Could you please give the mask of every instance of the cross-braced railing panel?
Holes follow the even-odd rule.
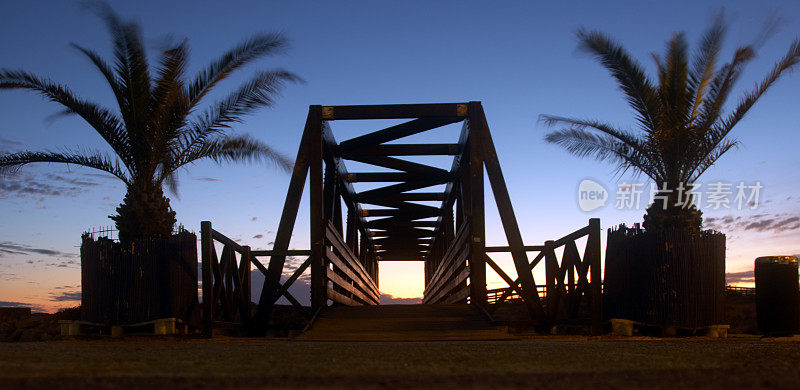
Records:
[[[211,222],[204,220],[201,224],[201,262],[203,309],[203,333],[210,337],[215,323],[228,325],[237,324],[245,328],[252,328],[255,323],[251,310],[251,264],[266,276],[268,270],[257,257],[274,255],[272,251],[251,250],[250,246],[243,246],[212,228]],[[302,274],[308,267],[310,263],[307,258],[282,285],[276,289],[276,295],[268,297],[273,303],[283,296],[293,305],[310,316],[296,298],[289,293],[288,289]],[[283,253],[284,256],[308,256],[309,250],[291,250]],[[223,245],[222,253],[218,257],[215,242]]]
[[[527,272],[532,274],[535,268],[544,261],[545,285],[536,286],[536,304],[544,314],[545,324],[551,325],[563,320],[589,319],[595,333],[601,332],[602,322],[601,294],[602,290],[600,249],[600,219],[590,219],[588,225],[554,241],[546,241],[544,245],[523,247],[526,252],[533,252],[537,254],[529,264]],[[485,262],[510,286],[493,292],[491,312],[512,296],[518,296],[522,288],[520,278],[512,280],[488,254]],[[510,247],[486,247],[487,252],[510,252]],[[583,255],[580,254],[576,241],[586,237]],[[559,261],[556,250],[563,247],[563,252]]]

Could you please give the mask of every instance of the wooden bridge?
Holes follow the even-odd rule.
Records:
[[[238,244],[213,229],[210,222],[202,222],[201,236],[204,324],[207,335],[219,323],[241,323],[259,331],[267,328],[274,303],[283,295],[295,306],[304,309],[287,289],[310,267],[311,316],[326,319],[332,330],[338,327],[331,319],[378,311],[336,308],[335,315],[324,309],[330,304],[341,306],[366,306],[379,304],[378,261],[424,261],[424,304],[471,305],[464,319],[478,312],[489,322],[495,310],[511,297],[524,304],[524,309],[532,320],[547,326],[563,321],[585,321],[596,334],[602,329],[600,249],[600,225],[598,219],[590,219],[588,225],[560,238],[537,245],[524,245],[484,112],[480,102],[465,103],[344,106],[314,106],[310,108],[272,251],[254,251]],[[338,143],[330,125],[336,121],[405,118],[411,120]],[[508,246],[486,246],[484,177],[488,178]],[[309,250],[288,250],[306,181],[309,185],[310,246]],[[462,123],[460,137],[451,143],[422,144],[392,142],[454,123]],[[250,312],[250,263],[266,275],[255,316]],[[453,162],[449,170],[414,162],[402,156],[451,156]],[[517,276],[514,280],[490,257],[491,253],[510,252]],[[486,292],[486,269],[496,272],[509,286],[501,291]],[[287,256],[307,256],[306,260],[281,284]],[[346,160],[375,167],[381,171],[349,172]],[[419,306],[428,315],[438,310],[455,313],[453,306]],[[543,263],[546,282],[536,285],[533,270]],[[352,185],[359,182],[387,184],[359,192]],[[575,240],[587,237],[582,255]],[[217,256],[214,241],[223,244],[222,254]],[[456,324],[477,324],[466,320],[450,322]]]

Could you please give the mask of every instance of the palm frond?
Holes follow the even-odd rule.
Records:
[[[572,128],[581,129],[591,128],[613,137],[627,146],[641,153],[644,153],[636,136],[629,132],[615,128],[608,124],[592,120],[585,120],[549,115],[540,115],[539,119],[546,125],[550,127],[561,125],[567,125]]]
[[[625,95],[628,102],[637,114],[637,119],[645,131],[655,128],[655,116],[659,109],[655,89],[641,67],[622,47],[600,32],[594,31],[588,31],[581,29],[577,33],[581,49],[594,55],[606,69],[610,71]]]
[[[187,126],[188,132],[194,134],[208,132],[212,133],[224,131],[233,123],[241,122],[244,116],[259,108],[272,105],[276,96],[281,90],[287,81],[296,81],[295,75],[278,69],[277,71],[261,72],[236,90],[201,114]]]
[[[117,78],[112,67],[96,52],[92,50],[83,47],[74,43],[70,45],[85,55],[91,61],[104,77],[111,88],[111,89],[120,104],[120,90]]]
[[[210,139],[205,139],[201,142],[194,142],[177,157],[173,159],[171,165],[163,167],[160,181],[166,180],[179,169],[202,159],[210,159],[219,164],[226,162],[268,162],[283,170],[288,172],[294,164],[291,160],[264,143],[245,135],[243,136],[235,136],[217,137]]]
[[[234,123],[242,121],[242,117],[261,107],[271,105],[275,96],[281,89],[286,81],[295,81],[295,75],[285,71],[261,72],[248,82],[190,122],[184,129],[180,137],[183,143],[182,152],[176,157],[176,161],[182,161],[189,155],[194,153],[205,144],[209,137],[222,133]]]
[[[704,35],[701,41],[700,48],[696,54],[689,80],[689,95],[693,98],[693,102],[689,117],[688,123],[692,124],[696,119],[699,114],[700,107],[704,100],[709,85],[715,74],[717,58],[721,49],[726,29],[724,21],[724,14],[720,12],[712,26]]]
[[[66,108],[59,114],[74,114],[79,116],[87,122],[111,147],[128,167],[132,166],[132,156],[129,152],[127,132],[117,115],[98,105],[78,98],[66,87],[47,79],[43,79],[24,71],[0,70],[0,89],[25,89],[37,92],[49,100],[60,104]]]
[[[579,157],[592,156],[599,161],[609,161],[617,165],[619,172],[624,172],[631,168],[635,168],[653,179],[658,178],[658,172],[654,170],[647,158],[613,136],[594,134],[582,129],[571,128],[559,130],[549,133],[545,137],[546,141],[560,146],[570,153]]]
[[[218,83],[226,78],[234,71],[258,58],[283,52],[288,47],[288,41],[282,34],[276,33],[254,35],[225,53],[199,73],[193,82],[189,84],[188,97],[190,107],[194,107]]]
[[[740,121],[754,104],[767,90],[774,83],[778,80],[783,73],[794,68],[800,60],[800,40],[796,40],[791,45],[785,56],[775,64],[773,68],[767,76],[750,92],[743,97],[739,102],[736,108],[722,123],[721,131],[726,135]]]
[[[226,137],[208,142],[200,153],[190,157],[189,163],[198,158],[209,158],[218,163],[229,162],[267,162],[275,164],[275,166],[289,172],[294,163],[287,157],[281,154],[262,142],[247,136]]]
[[[702,106],[700,116],[697,127],[703,129],[707,129],[714,125],[717,121],[724,105],[735,83],[738,79],[745,65],[755,57],[755,53],[751,47],[745,46],[737,49],[730,63],[724,65],[718,72],[710,84],[709,90]]]
[[[686,92],[686,88],[689,70],[688,69],[688,46],[684,34],[680,33],[676,33],[668,43],[666,50],[664,72],[659,75],[659,97],[662,101],[661,108],[661,116],[662,124],[666,124],[666,128],[681,126],[685,121],[687,104],[688,98]]]
[[[126,125],[131,145],[132,153],[136,158],[138,165],[149,159],[150,152],[147,146],[147,142],[150,100],[151,85],[147,58],[144,48],[141,30],[138,24],[123,21],[106,2],[91,2],[86,5],[93,10],[106,24],[109,32],[112,37],[115,63],[114,68],[118,83],[119,93],[118,102],[122,118]]]
[[[188,61],[188,55],[189,51],[187,41],[183,41],[163,51],[159,67],[157,71],[157,78],[153,87],[150,113],[151,119],[151,130],[156,136],[152,144],[155,149],[155,155],[160,156],[169,155],[169,149],[177,145],[180,129],[185,126],[188,113],[188,104],[185,91],[183,78]]]
[[[184,86],[183,78],[188,61],[189,48],[186,39],[179,43],[163,51],[159,66],[157,70],[157,78],[154,83],[152,95],[152,106],[151,110],[153,114],[154,127],[160,128],[171,122],[170,116],[174,113],[176,101],[184,98],[183,93]]]
[[[725,139],[704,155],[702,159],[695,164],[695,168],[687,172],[684,180],[688,182],[693,182],[695,181],[724,154],[728,151],[738,146],[738,141],[730,139]]]
[[[93,168],[112,174],[127,184],[130,184],[130,179],[126,174],[119,161],[105,154],[99,152],[89,153],[82,151],[75,151],[53,152],[48,151],[40,152],[26,152],[0,155],[0,175],[16,172],[21,167],[28,164],[45,162],[50,163],[62,163],[71,164]]]

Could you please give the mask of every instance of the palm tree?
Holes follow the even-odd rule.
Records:
[[[704,35],[694,59],[690,65],[689,50],[683,33],[676,33],[668,43],[664,56],[652,55],[657,70],[655,82],[646,75],[641,65],[634,60],[622,46],[600,32],[581,30],[577,32],[581,50],[589,53],[609,71],[624,94],[627,102],[634,110],[638,127],[636,132],[623,130],[604,122],[545,115],[540,118],[549,126],[561,128],[546,135],[546,141],[563,147],[570,153],[581,157],[592,156],[601,161],[608,161],[616,165],[618,174],[630,170],[638,174],[645,174],[659,186],[659,196],[648,209],[644,219],[644,228],[656,230],[669,227],[695,232],[701,230],[702,218],[689,194],[699,177],[724,154],[737,145],[737,141],[727,136],[753,105],[784,72],[794,67],[800,56],[800,41],[793,42],[788,52],[753,90],[744,95],[732,111],[724,114],[724,106],[745,65],[756,56],[752,45],[737,48],[730,62],[718,67],[718,59],[726,30],[721,15]]]
[[[189,48],[186,40],[170,45],[160,53],[155,70],[149,65],[139,24],[121,20],[107,4],[97,3],[95,8],[107,26],[113,41],[113,65],[105,61],[95,51],[73,44],[100,72],[112,90],[118,108],[116,112],[79,97],[65,86],[21,70],[0,70],[0,89],[21,89],[33,91],[65,107],[59,114],[79,116],[106,141],[114,154],[75,148],[59,152],[47,151],[28,151],[0,156],[0,173],[12,172],[27,164],[41,162],[67,163],[93,168],[112,174],[125,183],[127,192],[113,219],[118,229],[120,241],[170,236],[175,220],[175,214],[163,192],[164,184],[176,194],[177,186],[176,171],[199,160],[210,159],[218,163],[229,161],[269,161],[288,171],[292,162],[263,143],[245,135],[236,136],[227,134],[233,124],[242,121],[243,116],[263,107],[272,105],[276,95],[287,82],[300,81],[297,76],[284,70],[261,71],[226,97],[206,107],[199,114],[200,104],[213,88],[233,72],[259,58],[279,53],[286,48],[287,40],[281,34],[266,34],[256,35],[242,42],[207,66],[189,81],[186,76]]]

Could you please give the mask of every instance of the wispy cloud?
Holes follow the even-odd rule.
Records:
[[[204,182],[217,182],[221,181],[221,179],[208,177],[193,177],[192,180],[194,180]]]
[[[81,291],[64,291],[66,292],[54,293],[56,292],[50,294],[51,298],[50,300],[55,302],[76,301],[81,301]]]
[[[800,229],[800,216],[785,213],[780,214],[759,214],[747,217],[730,215],[721,217],[709,217],[704,219],[704,227],[724,232],[734,232],[732,231],[744,232],[748,231],[753,232],[781,233]]]
[[[751,270],[747,271],[726,273],[726,283],[730,284],[733,283],[750,282],[754,282],[754,272]]]
[[[16,141],[0,136],[0,153],[7,153],[16,151],[22,146],[22,142]]]
[[[418,304],[422,303],[422,297],[408,298],[395,297],[389,294],[382,293],[380,296],[380,304]]]
[[[90,189],[102,185],[97,180],[100,175],[94,174],[78,174],[69,172],[64,174],[54,173],[47,173],[38,175],[28,172],[23,171],[13,175],[6,175],[0,179],[0,198],[38,198],[41,200],[47,197],[58,197],[63,196],[70,197],[74,197],[86,192]]]
[[[21,302],[9,301],[0,301],[0,307],[30,307],[32,312],[44,312],[46,311],[43,307],[26,303]]]
[[[74,257],[78,254],[72,253],[67,253],[51,249],[41,248],[37,248],[26,245],[7,241],[0,242],[0,258],[7,254],[18,255],[30,255],[34,254],[52,256]]]

